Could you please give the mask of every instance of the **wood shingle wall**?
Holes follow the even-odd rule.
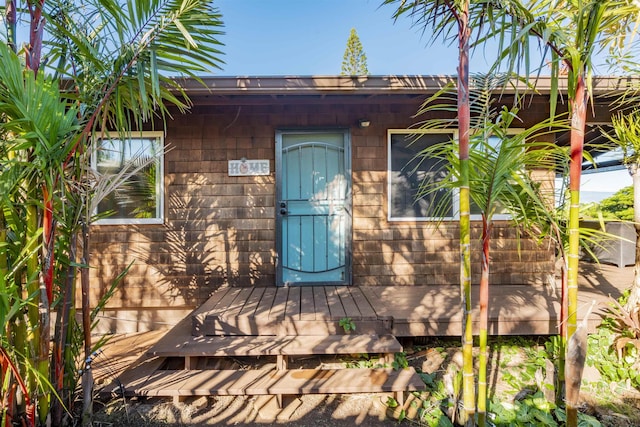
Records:
[[[220,105],[201,105],[198,101],[189,115],[176,114],[167,124],[165,144],[169,150],[165,155],[165,223],[161,225],[97,225],[92,227],[91,283],[93,301],[104,292],[115,276],[133,260],[133,266],[107,305],[109,309],[100,326],[102,330],[136,331],[169,326],[204,301],[211,292],[221,286],[275,286],[275,129],[308,128],[349,128],[351,133],[353,226],[353,285],[410,285],[458,286],[458,227],[456,222],[444,222],[438,226],[422,222],[388,222],[387,217],[387,130],[407,128],[417,121],[412,118],[422,98],[381,97],[350,99],[336,99],[287,100],[266,102],[227,101]],[[554,272],[553,249],[519,237],[507,221],[495,225],[491,276],[492,284],[545,284]],[[228,160],[244,158],[270,160],[271,176],[228,177]],[[474,227],[474,278],[477,283],[479,273],[480,222]],[[358,129],[357,120],[364,117],[371,121],[371,127]],[[530,121],[544,114],[530,115]]]

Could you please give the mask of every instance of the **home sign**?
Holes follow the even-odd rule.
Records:
[[[228,176],[245,176],[270,175],[270,167],[269,160],[254,160],[243,159],[239,160],[228,160]]]

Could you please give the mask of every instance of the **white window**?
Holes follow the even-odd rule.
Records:
[[[453,131],[440,131],[432,130],[428,131],[410,130],[388,130],[388,217],[390,221],[416,220],[425,221],[437,218],[453,218],[455,214],[454,198],[450,192],[443,190],[418,198],[421,183],[425,181],[435,182],[442,178],[446,175],[445,164],[441,161],[418,156],[421,151],[434,144],[453,140],[455,135]]]
[[[117,188],[101,200],[98,204],[96,213],[104,217],[97,224],[161,224],[163,220],[164,203],[163,172],[163,134],[159,132],[142,132],[132,134],[125,138],[116,137],[112,138],[101,138],[97,140],[92,162],[94,168],[100,174],[114,177],[124,171],[125,175],[129,175]]]

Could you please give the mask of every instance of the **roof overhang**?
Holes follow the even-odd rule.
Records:
[[[175,79],[189,96],[218,95],[222,96],[267,95],[275,96],[286,95],[421,95],[434,93],[446,86],[456,82],[456,76],[418,75],[390,75],[386,76],[247,76],[225,77],[205,77],[199,79]],[[606,96],[619,94],[626,90],[633,84],[638,85],[640,78],[603,76],[593,78],[592,85],[594,96]],[[546,75],[530,79],[533,87],[519,81],[515,81],[495,91],[504,94],[524,93],[546,95],[551,93],[551,78]],[[558,87],[561,92],[566,92],[567,80],[561,78]]]

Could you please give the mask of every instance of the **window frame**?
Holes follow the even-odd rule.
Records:
[[[455,215],[451,217],[435,217],[431,216],[427,217],[416,217],[406,216],[398,217],[392,216],[392,188],[392,135],[444,134],[450,135],[453,140],[457,139],[458,132],[454,129],[387,129],[387,194],[387,221],[392,222],[407,222],[405,221],[420,222],[447,221],[456,219],[455,213],[459,206],[457,192],[452,193],[452,209]]]
[[[97,225],[160,225],[165,223],[165,211],[164,207],[165,201],[164,167],[165,153],[164,131],[142,131],[140,132],[131,132],[121,136],[114,132],[104,132],[101,137],[94,138],[91,160],[91,167],[97,171],[97,152],[100,140],[117,140],[154,139],[157,143],[159,155],[156,160],[157,165],[156,176],[156,215],[152,218],[113,218],[109,217],[100,219],[93,223]],[[98,214],[98,207],[96,206],[93,213],[94,215]]]
[[[419,222],[442,221],[455,221],[460,219],[460,208],[459,191],[455,190],[451,191],[453,216],[439,217],[396,217],[392,216],[392,173],[392,146],[392,135],[429,134],[449,134],[453,140],[458,140],[458,133],[457,129],[387,129],[387,136],[387,220],[390,222],[401,222],[405,221]],[[492,220],[509,220],[513,217],[508,214],[495,214]],[[507,129],[507,135],[514,135],[522,132],[526,129],[520,128]],[[482,214],[470,214],[470,220],[474,221],[478,221],[482,219]]]

